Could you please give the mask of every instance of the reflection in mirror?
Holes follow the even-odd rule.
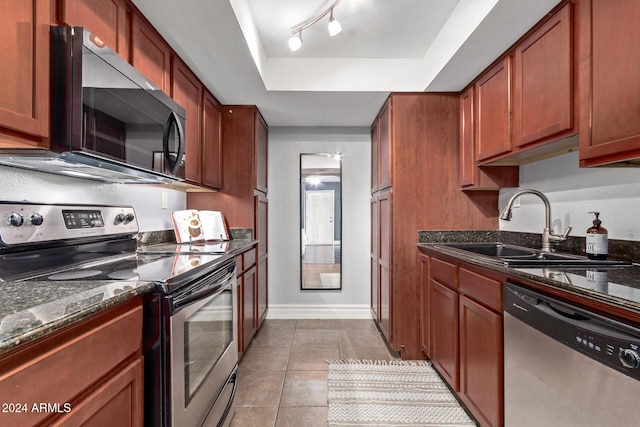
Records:
[[[339,154],[316,153],[318,154],[300,154],[300,174],[301,192],[300,196],[301,248],[301,289],[341,289],[342,285],[341,276],[341,159]]]

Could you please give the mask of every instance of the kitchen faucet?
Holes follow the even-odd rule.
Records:
[[[537,196],[544,202],[545,208],[545,227],[542,236],[542,251],[547,252],[551,252],[551,244],[563,241],[565,241],[572,228],[568,226],[563,235],[556,235],[551,228],[551,209],[549,200],[542,192],[532,189],[522,189],[524,190],[517,191],[510,199],[500,216],[500,219],[510,221],[512,217],[512,206],[516,199],[523,194],[532,194]]]

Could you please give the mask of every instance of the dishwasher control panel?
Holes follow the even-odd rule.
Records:
[[[640,329],[635,328],[617,321],[555,299],[512,283],[506,283],[504,291],[504,310],[515,317],[545,334],[587,356],[640,381]]]

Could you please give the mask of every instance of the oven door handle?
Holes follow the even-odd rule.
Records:
[[[235,281],[235,269],[233,274],[227,275],[224,280],[220,281],[216,285],[194,292],[187,292],[176,296],[171,299],[171,311],[172,315],[177,312],[195,302],[208,298],[214,298],[226,290],[231,289]]]

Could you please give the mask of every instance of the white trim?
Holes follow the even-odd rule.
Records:
[[[369,305],[355,304],[350,305],[346,304],[336,305],[291,305],[287,304],[277,305],[270,304],[268,310],[266,318],[269,319],[372,319],[372,314]]]

